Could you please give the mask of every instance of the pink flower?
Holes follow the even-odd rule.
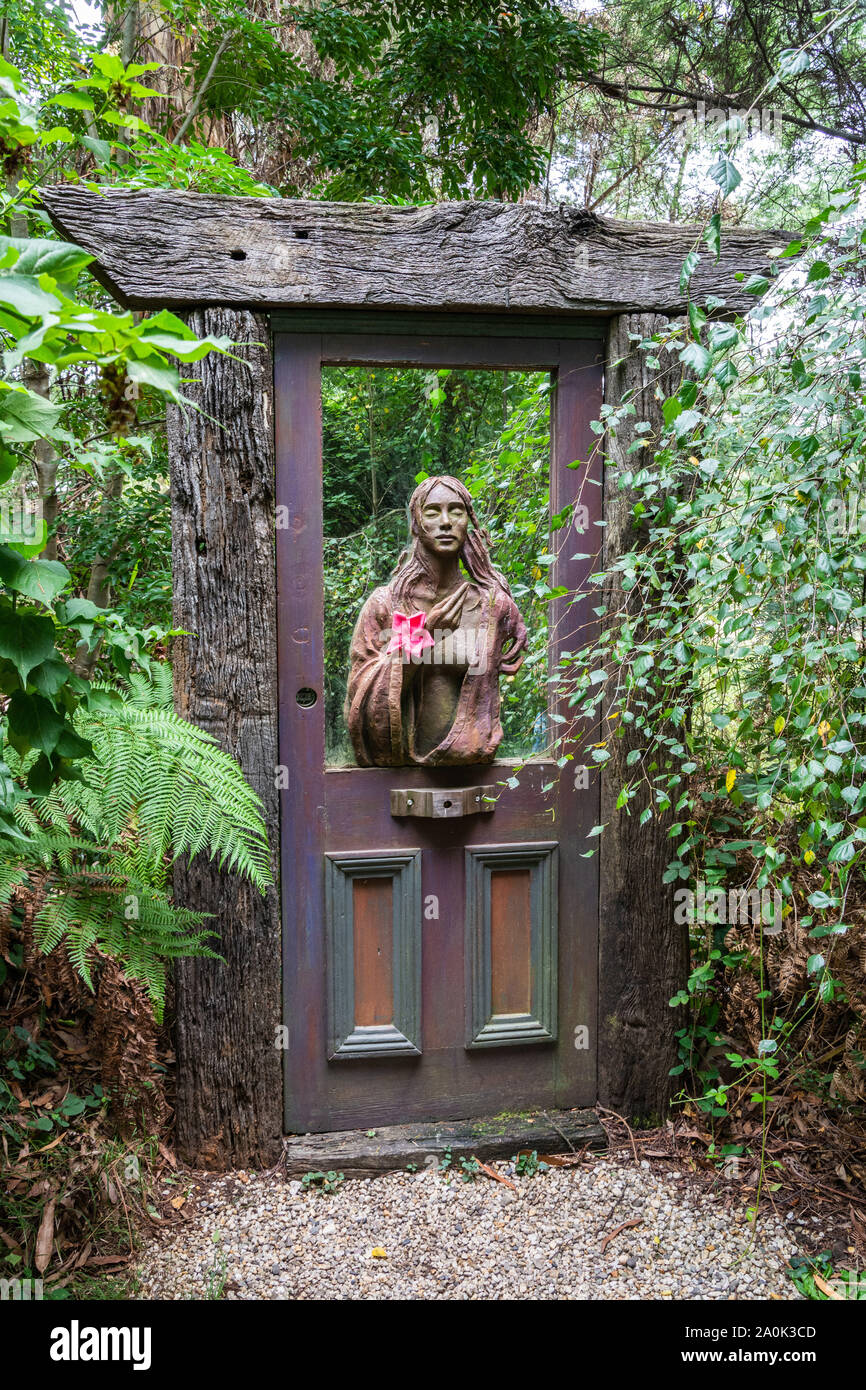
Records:
[[[391,640],[386,650],[386,655],[399,652],[409,657],[418,655],[426,648],[434,645],[433,638],[425,627],[426,615],[422,612],[411,616],[395,611],[393,615],[393,627]]]

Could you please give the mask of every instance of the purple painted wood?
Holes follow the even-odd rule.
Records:
[[[587,535],[555,533],[556,581],[576,589],[597,564],[570,558],[575,552],[596,550],[601,531],[591,523],[601,516],[601,461],[591,465],[592,487],[568,463],[589,456],[595,440],[588,423],[599,415],[602,398],[601,344],[582,340],[461,339],[280,334],[276,339],[277,502],[288,507],[289,526],[277,530],[281,757],[291,779],[282,799],[284,990],[289,1038],[286,1071],[286,1126],[289,1131],[324,1131],[430,1118],[448,1118],[534,1107],[591,1105],[595,1096],[598,860],[578,857],[598,816],[598,784],[576,788],[574,766],[536,759],[522,766],[517,790],[504,787],[514,765],[506,762],[464,767],[323,769],[321,482],[320,366],[322,361],[550,369],[555,373],[551,468],[551,509],[557,511],[578,498],[590,511]],[[323,856],[325,852],[422,849],[422,899],[435,898],[438,915],[423,920],[421,1058],[327,1061]],[[465,1048],[465,846],[555,840],[560,845],[559,1041],[470,1051]],[[494,814],[431,821],[390,816],[390,790],[395,787],[460,787],[483,781],[503,784]],[[586,631],[593,599],[557,606],[550,665]],[[299,708],[294,697],[302,686],[315,690],[319,698],[312,708]],[[575,1048],[575,1029],[588,1028],[590,1048]]]
[[[555,1057],[555,1093],[559,1105],[594,1104],[597,1097],[598,841],[586,836],[599,819],[600,783],[598,772],[588,769],[586,788],[575,774],[577,758],[559,772],[558,818],[560,923],[559,928],[559,1002],[560,1038]],[[603,457],[589,423],[599,418],[603,397],[603,361],[596,345],[571,341],[562,343],[552,419],[551,512],[555,515],[569,503],[586,506],[586,531],[579,536],[573,524],[553,534],[554,584],[567,586],[569,593],[586,595],[574,602],[567,597],[554,603],[552,616],[551,671],[560,652],[574,650],[590,639],[596,619],[590,610],[600,602],[600,591],[589,593],[588,576],[598,570],[603,531],[596,523],[602,518]],[[586,1027],[589,1048],[575,1046],[583,1037],[574,1030]],[[568,721],[571,716],[564,699],[557,711]],[[580,458],[587,466],[574,470],[569,465]],[[597,849],[592,859],[579,857],[591,848]],[[584,553],[588,559],[573,558]]]
[[[286,1095],[292,1099],[286,1128],[295,1129],[310,1080],[321,1073],[325,1045],[323,889],[324,767],[322,511],[321,437],[321,354],[319,337],[294,337],[290,350],[275,353],[276,542],[278,627],[279,732],[281,790],[281,862],[284,1017],[290,1034],[284,1075]],[[318,696],[312,706],[298,704],[297,693],[311,689]]]

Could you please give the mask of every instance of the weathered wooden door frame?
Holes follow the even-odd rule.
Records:
[[[281,832],[284,1016],[289,1035],[284,1068],[285,1130],[306,1129],[313,1114],[326,1126],[328,1067],[325,1044],[325,939],[321,884],[324,868],[320,822],[325,808],[323,600],[322,573],[321,368],[329,364],[543,370],[552,376],[550,515],[576,499],[583,502],[591,519],[585,544],[592,558],[573,558],[577,543],[566,542],[554,568],[553,583],[574,592],[587,590],[589,574],[600,564],[602,502],[603,466],[589,423],[599,415],[603,396],[603,323],[569,322],[559,336],[560,323],[536,318],[523,325],[513,319],[476,317],[458,337],[449,318],[389,315],[391,333],[373,332],[368,315],[308,316],[280,334],[280,319],[274,322],[276,508],[285,523],[276,533],[278,611],[284,616],[278,648],[280,759],[290,781],[282,796]],[[561,924],[559,982],[561,1015],[568,1018],[576,1010],[588,1031],[588,1052],[565,1055],[566,1069],[575,1079],[558,1087],[558,1105],[594,1104],[596,1087],[598,933],[597,924],[597,862],[588,868],[578,860],[576,795],[561,798],[559,871],[563,903],[571,903],[575,921]],[[588,640],[596,624],[588,594],[575,604],[561,599],[552,604],[551,627]],[[579,795],[594,802],[590,825],[598,822],[599,785],[597,777]],[[463,1117],[445,1094],[430,1119]],[[299,690],[317,692],[317,702],[301,707],[292,697]],[[591,908],[579,898],[587,877],[595,883]],[[294,474],[318,480],[315,491],[295,487]],[[561,495],[564,476],[573,477],[578,499]],[[595,454],[587,468],[567,474],[568,463]],[[291,612],[300,597],[304,616],[297,626]],[[299,332],[318,323],[325,332]],[[318,993],[322,1008],[309,1008]]]
[[[92,252],[94,276],[126,307],[184,312],[198,335],[223,335],[237,345],[234,357],[212,355],[184,369],[185,393],[202,411],[169,409],[168,435],[172,480],[174,623],[182,634],[172,644],[177,708],[233,754],[262,798],[271,845],[279,842],[274,475],[271,313],[300,319],[321,310],[362,312],[384,329],[391,312],[434,313],[465,322],[480,314],[554,316],[566,334],[588,314],[607,329],[605,404],[617,408],[628,394],[636,413],[606,434],[605,566],[634,543],[632,503],[625,476],[633,467],[634,421],[651,425],[639,438],[648,458],[661,421],[655,369],[634,345],[673,316],[712,294],[728,313],[752,309],[749,274],[769,275],[771,250],[791,240],[785,232],[726,227],[718,259],[704,254],[687,286],[680,273],[685,255],[700,244],[700,227],[612,220],[576,207],[467,201],[417,208],[220,196],[171,190],[136,190],[64,184],[42,190],[42,198],[58,234]],[[275,1162],[281,1149],[280,906],[275,888],[264,897],[214,863],[200,859],[174,867],[177,901],[216,917],[223,960],[192,959],[177,963],[178,1141],[183,1157],[203,1167]],[[688,942],[673,920],[672,889],[658,886],[671,846],[663,817],[639,825],[645,799],[620,812],[615,806],[635,734],[610,740],[611,759],[602,770],[598,1046],[600,1103],[627,1116],[659,1116],[670,1092],[669,1068],[676,1059],[676,1015],[666,1004],[685,980]],[[614,574],[603,596],[609,612],[624,605]]]

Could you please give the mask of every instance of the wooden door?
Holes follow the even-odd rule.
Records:
[[[581,858],[596,842],[586,837],[598,820],[598,781],[550,758],[531,759],[516,772],[506,761],[458,767],[326,767],[323,678],[321,370],[327,362],[549,370],[552,375],[550,513],[578,500],[588,513],[585,535],[565,534],[557,552],[553,582],[575,593],[587,589],[601,539],[601,464],[569,468],[592,455],[602,396],[601,332],[591,325],[521,329],[476,319],[459,337],[446,325],[404,317],[395,332],[373,333],[377,317],[328,323],[324,314],[306,325],[323,331],[283,331],[275,324],[276,477],[281,767],[283,771],[281,838],[284,995],[288,1042],[285,1077],[287,1131],[320,1132],[425,1119],[456,1118],[534,1108],[591,1105],[596,1099],[597,857]],[[550,626],[550,663],[588,637],[598,596],[555,601]]]

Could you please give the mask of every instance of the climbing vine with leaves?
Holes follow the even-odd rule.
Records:
[[[667,813],[672,854],[665,879],[702,893],[735,884],[777,895],[782,928],[727,917],[724,905],[691,916],[694,972],[672,1003],[693,1005],[674,1072],[697,1086],[697,1104],[722,1130],[732,1105],[766,1108],[783,1086],[803,1082],[838,1104],[863,1102],[866,1052],[864,865],[866,861],[866,528],[864,272],[866,230],[861,207],[866,165],[861,162],[794,242],[780,244],[772,277],[752,276],[745,288],[763,298],[746,320],[723,314],[722,303],[690,304],[687,318],[631,345],[653,376],[664,423],[659,435],[637,417],[633,399],[604,408],[601,433],[629,432],[631,464],[617,482],[629,493],[640,542],[591,579],[597,586],[615,572],[626,600],[621,611],[604,612],[602,636],[572,657],[562,676],[575,715],[602,729],[585,756],[601,766],[610,760],[612,740],[634,738],[616,812],[628,816],[639,802],[641,823]],[[715,213],[682,270],[685,289],[702,254],[718,255],[721,217]],[[723,195],[737,184],[736,165],[722,153],[711,171]]]

